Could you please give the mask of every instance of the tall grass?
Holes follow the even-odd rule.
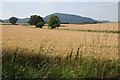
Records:
[[[45,79],[54,78],[60,79],[61,78],[118,78],[120,75],[118,71],[119,71],[118,67],[120,66],[118,59],[104,59],[106,58],[101,59],[97,57],[97,59],[94,54],[93,56],[90,52],[90,55],[84,56],[81,50],[81,47],[83,46],[80,45],[75,53],[74,51],[73,53],[73,49],[71,49],[70,53],[65,56],[67,57],[53,56],[55,57],[48,55],[42,53],[46,52],[41,48],[40,49],[38,52],[31,50],[27,50],[19,48],[19,47],[14,50],[8,49],[3,49],[3,55],[2,59],[3,63],[2,68],[2,76],[3,80],[5,78],[41,78]]]
[[[96,40],[94,35],[92,40],[92,44],[87,44],[86,38],[84,34],[84,43],[79,45],[76,49],[72,47],[71,48],[70,50],[66,52],[67,54],[68,55],[64,55],[64,53],[62,53],[55,51],[56,48],[50,44],[50,46],[48,46],[46,45],[47,41],[43,42],[42,43],[38,51],[31,50],[18,47],[15,49],[8,48],[3,46],[2,57],[2,77],[3,79],[18,78],[16,79],[21,78],[25,79],[28,78],[34,78],[49,79],[53,78],[62,79],[81,78],[79,79],[92,78],[119,78],[120,76],[120,71],[119,66],[120,68],[120,62],[117,56],[113,58],[109,58],[110,54],[116,52],[114,53],[118,52],[117,50],[119,49],[118,46],[114,46],[110,45],[107,41],[109,32],[110,33],[116,33],[118,34],[120,32],[113,31],[107,32],[109,31],[97,31],[85,30],[88,32],[100,32],[98,35],[97,39]],[[105,37],[104,42],[103,40],[104,45],[100,43],[100,33],[103,32],[105,33]],[[59,53],[62,55],[57,55],[55,54]],[[108,50],[113,50],[113,52],[112,52]],[[47,46],[47,47],[47,49],[44,47]],[[76,31],[78,30],[74,30],[72,31]],[[59,46],[58,43],[57,46]],[[73,45],[75,44],[70,44]]]

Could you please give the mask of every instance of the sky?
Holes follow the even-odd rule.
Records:
[[[13,16],[20,18],[28,18],[32,15],[41,15],[39,16],[44,17],[50,14],[55,13],[61,13],[72,14],[79,15],[84,17],[88,17],[98,20],[102,20],[117,21],[118,19],[118,3],[116,2],[2,2],[1,7],[2,5],[2,11],[0,8],[1,13],[0,14],[1,15],[3,16],[0,16],[0,19],[7,19]]]
[[[0,0],[0,2],[119,2],[119,0]]]

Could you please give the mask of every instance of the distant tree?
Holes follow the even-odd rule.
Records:
[[[1,23],[3,23],[3,20],[0,20]]]
[[[31,25],[35,25],[37,27],[39,26],[37,24],[39,23],[39,25],[41,24],[45,24],[45,23],[42,17],[36,15],[32,15],[29,20],[28,23]],[[41,22],[43,23],[40,23]]]
[[[40,23],[37,23],[36,27],[41,28],[45,25],[44,24],[43,22],[38,22]]]
[[[11,17],[9,20],[10,23],[14,25],[15,25],[18,20],[16,17]]]
[[[96,20],[95,22],[94,20],[93,24],[97,24]]]
[[[49,18],[48,23],[48,27],[55,28],[57,27],[57,29],[60,25],[60,21],[58,16],[55,16],[53,15]]]

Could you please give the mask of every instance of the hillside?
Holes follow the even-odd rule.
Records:
[[[17,22],[18,23],[27,23],[29,19],[30,18],[25,18],[21,19],[19,18]],[[5,23],[9,23],[9,19],[4,19],[3,22]]]
[[[18,19],[17,23],[27,23],[29,19],[30,18],[25,18],[21,19]]]
[[[76,23],[74,24],[84,23],[88,23],[99,22],[106,23],[110,21],[104,20],[100,21],[92,19],[93,18],[79,16],[78,15],[68,14],[58,13],[54,13],[49,15],[48,15],[43,18],[45,19],[43,20],[48,21],[48,20],[52,14],[53,15],[60,17],[59,18],[61,23],[68,23],[73,24]],[[17,23],[27,23],[29,19],[30,18],[22,18],[21,20],[19,17]],[[9,19],[4,19],[3,22],[5,23],[9,23]]]
[[[0,22],[2,22],[2,19],[0,19]]]
[[[58,16],[62,24],[63,23],[78,23],[91,22],[98,22],[98,21],[91,18],[79,16],[77,15],[68,14],[58,13],[53,13],[55,14],[51,14],[45,17],[44,20],[47,21],[48,21],[49,17],[52,15]]]

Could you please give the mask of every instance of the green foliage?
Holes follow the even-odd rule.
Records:
[[[49,18],[48,22],[48,26],[52,28],[56,28],[57,26],[57,29],[60,25],[60,22],[59,17],[53,15]]]
[[[37,28],[37,24],[41,22],[45,24],[45,23],[42,17],[36,15],[32,15],[29,20],[28,23],[31,25],[35,25]]]
[[[102,33],[106,33],[119,34],[120,32],[120,31],[116,30],[93,30],[87,29],[89,30],[85,29],[87,30],[75,29],[61,29],[63,28],[59,29],[61,28],[55,30],[62,30],[71,31],[84,32],[91,32]]]
[[[98,59],[91,55],[92,56],[88,56],[84,57],[81,55],[81,57],[79,52],[75,53],[68,54],[67,57],[64,58],[60,57],[52,57],[42,54],[45,51],[40,50],[39,53],[38,53],[34,51],[28,51],[22,50],[17,48],[16,50],[3,50],[3,56],[2,61],[3,65],[2,66],[2,76],[3,80],[5,78],[116,78],[120,75],[118,72],[119,63],[118,60],[112,60],[104,59],[102,60]],[[70,55],[72,54],[77,54],[75,55]],[[42,49],[41,47],[40,49]],[[46,52],[45,54],[47,54]],[[77,59],[76,57],[77,55]],[[70,57],[72,58],[69,58]]]
[[[19,20],[15,17],[11,17],[9,20],[10,23],[14,25],[15,25],[15,23]]]
[[[38,22],[40,23],[37,23],[36,27],[41,28],[45,25],[44,24],[43,22]]]

